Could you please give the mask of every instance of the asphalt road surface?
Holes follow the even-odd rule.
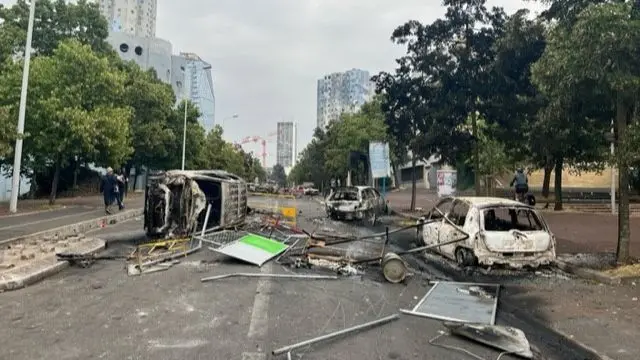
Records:
[[[272,262],[260,269],[221,257],[206,249],[184,259],[167,271],[132,277],[128,277],[121,261],[99,261],[89,268],[70,268],[29,288],[0,294],[0,337],[4,340],[1,359],[256,359],[270,359],[273,349],[398,312],[399,308],[410,308],[428,289],[428,281],[416,275],[404,285],[392,285],[381,280],[378,269],[372,267],[366,276],[336,280],[260,280],[235,278],[203,283],[199,278],[233,272],[291,272]],[[420,359],[449,360],[469,358],[466,354],[429,345],[428,341],[439,334],[442,327],[438,321],[402,315],[399,321],[292,352],[292,359]],[[561,349],[544,328],[528,326],[511,315],[499,312],[499,322],[516,325],[524,330],[531,341],[550,359],[587,359],[566,346]],[[144,238],[139,220],[124,223],[91,234],[109,241],[108,253],[125,253],[131,243]],[[297,201],[300,212],[299,225],[306,228],[316,227],[322,214],[322,207],[316,201]],[[468,341],[445,337],[439,341],[466,349],[483,358],[495,359],[500,353]],[[322,220],[323,226],[330,227],[335,224]],[[349,226],[339,225],[341,232]],[[353,228],[359,232],[372,231]]]
[[[0,217],[0,241],[51,229],[58,227],[98,218],[105,215],[103,204],[98,199],[95,205],[89,206],[80,206],[74,205],[47,211],[34,212],[10,216],[4,216]],[[138,207],[142,207],[142,197],[137,197],[125,200],[126,209],[132,209]],[[113,208],[117,209],[117,206]]]

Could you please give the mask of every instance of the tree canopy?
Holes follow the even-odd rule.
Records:
[[[64,179],[73,178],[73,187],[77,186],[78,168],[90,165],[102,167],[124,168],[129,173],[134,167],[138,175],[142,169],[172,169],[181,168],[185,101],[176,104],[176,98],[170,85],[160,81],[153,70],[145,71],[135,63],[122,61],[107,42],[108,24],[95,3],[82,0],[71,3],[61,0],[37,0],[26,111],[22,167],[22,174],[30,178],[34,192],[41,193],[46,189],[53,204],[60,186],[67,190],[68,186]],[[13,164],[13,145],[16,140],[24,50],[30,4],[23,0],[18,0],[14,5],[0,8],[0,164],[7,174]],[[186,169],[223,169],[245,177],[265,179],[266,175],[256,158],[222,140],[222,131],[218,127],[208,135],[199,122],[200,112],[195,103],[187,102]],[[74,176],[66,176],[69,170]]]

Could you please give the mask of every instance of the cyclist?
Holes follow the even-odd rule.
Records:
[[[524,203],[525,195],[529,192],[528,183],[528,179],[522,168],[518,168],[516,172],[512,181],[511,180],[510,186],[515,186],[515,191],[517,200]]]

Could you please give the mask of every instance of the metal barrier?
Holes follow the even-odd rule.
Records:
[[[274,217],[273,221],[293,227],[297,227],[297,215],[298,213],[297,198],[291,195],[279,195],[275,194],[269,195],[264,194],[249,201],[249,207],[258,210],[262,210],[259,212],[265,212],[270,214]]]

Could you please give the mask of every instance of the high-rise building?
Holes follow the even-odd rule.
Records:
[[[324,129],[331,122],[339,119],[341,114],[345,112],[353,112],[358,110],[365,102],[369,101],[374,93],[375,85],[371,82],[369,72],[364,70],[357,69],[353,69],[342,73],[333,73],[325,76],[318,80],[317,89],[317,126]]]
[[[145,38],[150,38],[155,37],[156,28],[157,6],[157,0],[97,0],[102,15],[108,20],[110,32],[123,32],[132,35]]]
[[[277,140],[276,163],[282,166],[287,170],[294,166],[296,161],[297,143],[296,124],[293,122],[277,122]]]
[[[199,120],[203,127],[208,131],[212,129],[215,124],[215,96],[211,71],[211,65],[203,60],[197,55],[193,53],[181,53],[172,57],[172,72],[174,75],[172,79],[172,85],[179,101],[186,97],[192,102],[197,105],[201,115]]]

